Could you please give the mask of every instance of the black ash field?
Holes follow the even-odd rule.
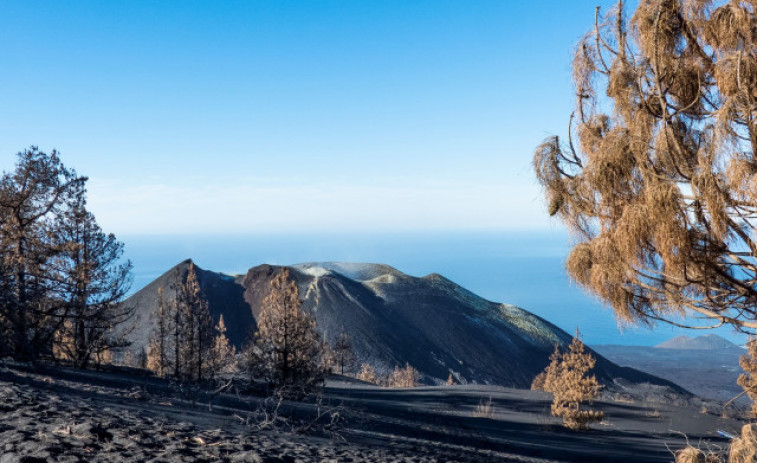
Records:
[[[124,462],[238,461],[257,462],[558,462],[581,461],[667,462],[673,459],[671,451],[683,447],[687,441],[707,447],[726,446],[726,442],[716,434],[718,430],[737,432],[741,423],[704,410],[694,402],[673,405],[664,397],[648,396],[646,401],[632,401],[627,398],[597,401],[594,406],[605,411],[606,420],[584,433],[567,430],[549,415],[549,398],[545,393],[488,386],[433,386],[410,389],[383,389],[340,377],[330,380],[319,403],[283,402],[278,409],[278,426],[268,427],[261,410],[275,410],[261,398],[228,391],[214,396],[131,371],[85,372],[62,368],[39,368],[7,362],[0,366],[0,462],[92,462],[101,461]],[[491,399],[492,407],[486,417],[475,412],[478,405]]]

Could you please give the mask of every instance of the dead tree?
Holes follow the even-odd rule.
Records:
[[[289,271],[283,268],[271,282],[271,292],[264,300],[254,343],[249,354],[254,372],[262,375],[272,384],[277,387],[301,387],[308,388],[319,384],[323,379],[325,373],[321,360],[323,353],[323,345],[316,327],[315,319],[301,308],[302,302],[299,297],[299,291],[295,281],[291,280]]]
[[[651,323],[658,320],[685,326],[708,327],[728,324],[751,334],[757,329],[757,157],[757,33],[757,19],[752,2],[685,0],[642,0],[628,23],[622,0],[607,17],[596,12],[594,28],[577,46],[573,66],[576,101],[565,144],[557,136],[549,139],[536,149],[534,160],[536,175],[545,190],[550,214],[558,216],[571,230],[576,242],[566,263],[571,278],[612,306],[620,320]]]
[[[540,388],[553,394],[553,401],[551,407],[551,411],[554,416],[562,418],[565,426],[572,429],[585,430],[591,422],[602,421],[604,414],[600,412],[586,409],[581,406],[590,402],[597,396],[600,387],[595,377],[587,375],[597,362],[592,355],[585,351],[585,347],[577,335],[570,345],[568,351],[562,352],[557,345],[554,352],[550,358],[551,362],[540,376],[532,387],[536,389]]]

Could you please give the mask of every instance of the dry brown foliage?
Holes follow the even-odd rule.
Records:
[[[540,373],[536,376],[532,382],[531,386],[531,390],[545,391],[546,371],[546,370]]]
[[[413,367],[407,362],[405,368],[399,368],[397,365],[387,379],[387,387],[416,387],[419,385],[420,377],[418,370]]]
[[[709,449],[703,450],[689,445],[683,449],[679,450],[674,453],[676,463],[725,463],[726,459],[724,453],[718,449],[714,450]]]
[[[262,374],[270,383],[279,387],[312,387],[322,383],[326,372],[322,359],[324,352],[324,344],[316,328],[315,318],[301,308],[302,302],[299,297],[299,290],[295,281],[290,278],[289,269],[282,269],[271,282],[271,293],[265,298],[254,343],[250,347],[248,355],[253,373]]]
[[[367,363],[364,363],[361,365],[361,369],[357,376],[359,380],[372,384],[379,384],[379,379],[373,366]]]
[[[219,374],[228,373],[232,373],[237,370],[236,357],[236,348],[231,344],[226,336],[226,325],[222,314],[215,328],[215,335],[212,348],[209,350],[208,367],[211,378]]]
[[[122,259],[123,247],[112,234],[104,233],[87,207],[86,188],[87,178],[64,166],[56,152],[46,154],[32,147],[18,154],[15,169],[10,172],[0,172],[0,356],[8,356],[27,361],[34,361],[51,356],[82,368],[107,360],[112,351],[127,346],[125,324],[133,314],[133,309],[121,303],[129,289],[131,263]]]
[[[675,463],[706,463],[705,453],[698,449],[692,446],[688,446],[676,452],[675,453]]]
[[[751,410],[752,417],[757,417],[757,339],[751,339],[747,344],[748,352],[740,357],[739,363],[744,372],[738,378],[737,383],[741,386],[752,401]]]
[[[728,323],[752,333],[757,329],[757,238],[754,221],[757,216],[757,17],[754,1],[680,0],[642,0],[629,22],[621,0],[610,14],[603,16],[597,11],[594,29],[577,45],[574,61],[575,111],[571,119],[568,144],[553,136],[537,148],[534,159],[537,178],[545,189],[550,214],[559,216],[570,228],[577,242],[567,261],[567,271],[573,279],[612,306],[619,319],[629,322],[665,321],[682,324],[682,317],[693,315],[710,320],[710,325]]]
[[[550,357],[551,361],[543,373],[543,390],[553,394],[553,401],[551,407],[552,415],[562,418],[565,426],[572,429],[583,430],[588,429],[588,425],[593,422],[601,421],[604,417],[603,412],[580,408],[583,404],[590,403],[598,394],[600,386],[595,377],[586,375],[594,366],[596,361],[593,356],[585,351],[584,345],[577,336],[572,342],[567,352],[561,352],[558,346]]]
[[[179,381],[199,381],[213,377],[217,374],[214,353],[214,329],[207,302],[202,293],[194,263],[190,262],[186,273],[177,287],[173,287],[174,298],[169,302],[164,299],[165,292],[160,287],[158,291],[158,305],[154,312],[155,323],[146,352],[145,366],[159,376],[170,376]]]
[[[743,426],[741,436],[734,438],[731,442],[729,454],[729,463],[752,463],[757,462],[757,425],[753,424],[748,424]]]

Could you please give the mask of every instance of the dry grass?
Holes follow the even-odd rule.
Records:
[[[479,402],[472,414],[473,417],[479,418],[483,418],[494,419],[494,413],[492,405],[492,397],[490,396],[486,402],[482,401]]]

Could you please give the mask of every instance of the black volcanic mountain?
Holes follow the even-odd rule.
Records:
[[[389,266],[377,264],[311,263],[288,267],[299,288],[304,308],[314,314],[320,331],[330,340],[343,330],[351,335],[358,363],[369,362],[381,373],[409,363],[422,372],[424,383],[444,382],[450,373],[461,383],[483,383],[527,388],[535,376],[545,368],[556,343],[565,346],[572,340],[570,335],[548,322],[518,307],[487,301],[438,274],[433,274],[420,278],[407,275]],[[273,278],[283,267],[260,265],[249,270],[246,275],[234,277],[198,269],[198,277],[214,319],[223,313],[231,342],[240,347],[254,326]],[[136,307],[139,315],[132,337],[133,349],[138,351],[146,347],[151,327],[151,315],[157,305],[157,289],[174,287],[186,274],[189,261],[184,261],[135,294],[125,302]],[[598,355],[595,375],[604,383],[650,383],[669,387],[676,392],[683,392],[678,386],[642,372],[619,366]],[[165,299],[173,299],[173,291],[165,289]]]
[[[204,296],[208,302],[210,312],[215,322],[223,315],[227,330],[226,335],[234,345],[240,346],[245,343],[250,329],[257,326],[249,306],[243,298],[244,288],[235,281],[235,277],[201,269],[195,265],[196,274]],[[154,315],[159,303],[159,289],[163,288],[163,299],[166,304],[174,302],[177,288],[185,281],[191,260],[187,259],[168,271],[127,299],[124,304],[134,307],[136,311],[134,325],[129,327],[131,331],[129,338],[132,342],[131,351],[136,354],[144,350],[148,343],[154,323]]]

